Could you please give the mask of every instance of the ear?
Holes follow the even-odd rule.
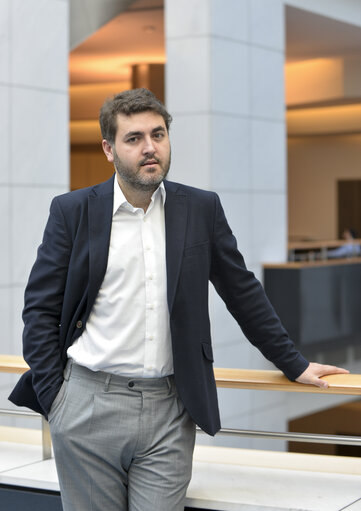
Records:
[[[107,159],[110,163],[113,163],[114,161],[113,149],[112,145],[106,140],[104,138],[102,141],[102,147]]]

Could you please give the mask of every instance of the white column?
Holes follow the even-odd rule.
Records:
[[[171,131],[173,158],[170,179],[213,190],[220,195],[226,214],[248,266],[262,279],[261,266],[263,262],[284,261],[286,256],[287,228],[286,191],[286,147],[284,85],[284,8],[281,0],[166,0],[165,5],[167,62],[166,69],[166,104],[174,119]],[[257,427],[284,428],[284,401],[281,394],[223,390],[219,394],[224,427]],[[225,367],[272,368],[244,338],[237,324],[231,317],[218,297],[212,293],[211,306],[216,365]],[[252,440],[236,441],[232,439],[228,441],[235,445],[252,445]]]
[[[2,244],[0,271],[0,299],[1,353],[22,354],[21,346],[23,294],[30,269],[36,257],[36,248],[40,244],[49,208],[51,197],[69,190],[68,95],[68,0],[0,0],[0,183],[0,224]],[[10,378],[0,374],[1,406],[9,406],[4,399],[16,377]]]

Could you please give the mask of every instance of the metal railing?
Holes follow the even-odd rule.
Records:
[[[5,409],[0,409],[0,415],[12,416],[26,418],[41,418],[42,443],[42,459],[44,460],[52,458],[51,438],[49,425],[45,418],[36,412],[19,410]]]
[[[249,437],[266,439],[288,440],[286,441],[303,442],[324,444],[341,445],[361,446],[361,437],[357,436],[328,435],[324,434],[298,433],[290,433],[267,431],[247,430],[223,428],[216,434],[221,434],[226,436]],[[197,427],[197,433],[204,433],[201,429]]]
[[[323,389],[310,385],[306,385],[290,381],[279,371],[246,370],[240,369],[216,368],[214,370],[217,387],[224,388],[276,391],[330,394],[339,394],[361,396],[361,374],[350,374],[330,375],[323,378],[328,382],[329,388]],[[348,436],[302,433],[293,433],[232,429],[222,428],[218,434],[230,436],[264,438],[302,442],[345,445],[361,446],[361,436]],[[43,459],[49,459],[51,455],[51,440],[48,422],[40,415],[34,412],[8,409],[0,409],[0,415],[8,415],[26,417],[42,417],[42,447]],[[6,355],[0,355],[0,372],[23,374],[28,368],[22,357]],[[196,432],[203,433],[198,427]]]
[[[312,393],[361,396],[361,375],[357,374],[349,374],[329,375],[323,379],[327,381],[329,386],[326,390],[312,385],[306,385],[290,381],[279,371],[255,370],[232,369],[226,368],[214,369],[217,385],[218,387],[225,388],[250,389],[257,390]],[[349,436],[303,433],[293,433],[232,429],[222,428],[218,433],[224,435],[242,437],[251,437],[313,443],[340,445],[344,445],[361,446],[361,437],[357,436]]]

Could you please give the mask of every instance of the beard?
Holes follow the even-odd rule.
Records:
[[[163,162],[154,156],[152,157],[147,157],[140,161],[136,167],[132,167],[121,160],[115,150],[113,147],[114,168],[115,166],[116,171],[120,178],[134,189],[144,191],[155,191],[167,175],[169,171],[171,159],[171,154],[170,151],[167,160]],[[143,166],[148,161],[153,161],[153,160],[157,162],[157,164],[160,168],[160,172],[155,169],[149,168],[144,171]]]

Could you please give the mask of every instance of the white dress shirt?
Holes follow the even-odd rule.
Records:
[[[114,194],[113,213],[107,270],[90,315],[83,333],[68,350],[68,356],[77,363],[95,371],[99,370],[121,375],[135,377],[161,377],[173,374],[173,365],[167,296],[164,205],[166,194],[163,182],[154,193],[146,213],[140,208],[136,208],[128,203],[115,178],[114,183]]]

